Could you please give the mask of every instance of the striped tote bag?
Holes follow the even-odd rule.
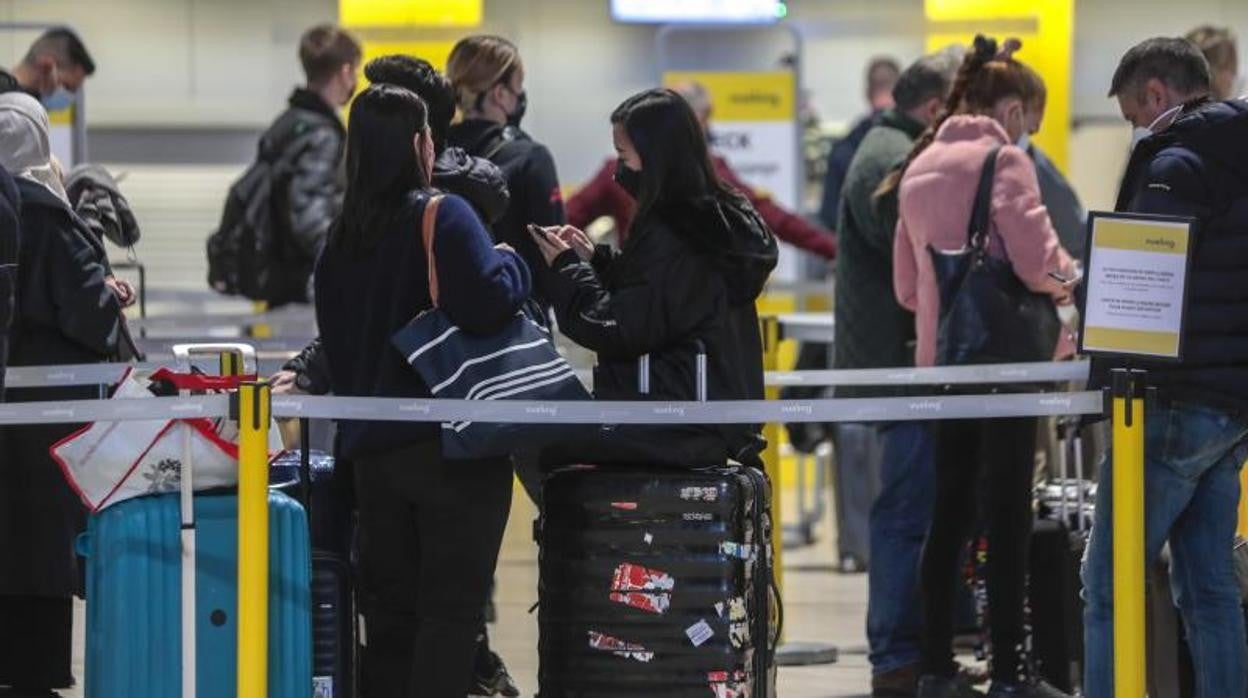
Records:
[[[418,315],[390,338],[392,344],[425,381],[435,398],[478,400],[522,400],[563,401],[592,399],[566,360],[556,350],[550,332],[521,309],[499,333],[482,336],[461,331],[437,305],[438,300],[433,242],[434,225],[439,197],[433,197],[426,206],[422,222],[422,237],[429,263],[430,288],[435,307]],[[565,429],[559,425],[465,422],[442,423],[442,452],[447,459],[471,459],[503,456],[519,451],[529,451],[558,439]]]

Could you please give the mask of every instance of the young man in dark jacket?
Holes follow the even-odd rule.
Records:
[[[96,64],[78,35],[66,27],[48,29],[32,44],[21,62],[10,72],[0,71],[0,93],[22,91],[41,101],[48,111],[58,111],[71,107],[75,95],[85,82],[96,71]]]
[[[897,62],[889,57],[878,57],[871,60],[866,71],[866,96],[870,112],[856,123],[844,137],[837,141],[829,153],[819,213],[820,220],[828,227],[834,227],[837,223],[849,168],[858,149],[868,133],[877,125],[883,112],[894,107],[893,93],[901,71]]]
[[[896,106],[881,113],[878,124],[867,133],[846,172],[837,228],[839,256],[836,267],[835,368],[843,369],[913,366],[914,316],[899,306],[893,293],[892,248],[898,215],[896,191],[878,199],[874,192],[886,175],[905,160],[915,140],[940,112],[958,66],[957,57],[945,52],[922,57],[903,72],[893,90]],[[880,487],[869,517],[869,594],[867,628],[873,674],[873,697],[882,698],[913,696],[918,676],[920,620],[917,569],[924,536],[930,522],[934,491],[931,435],[923,422],[879,424],[878,437],[881,446]],[[861,480],[874,475],[864,462],[843,464],[840,480]],[[895,394],[883,389],[841,387],[836,390],[836,397],[863,397]],[[870,485],[857,489],[870,492]]]
[[[1150,131],[1133,152],[1118,196],[1117,211],[1190,217],[1196,220],[1185,312],[1183,361],[1176,363],[1134,361],[1132,367],[1145,369],[1158,397],[1145,414],[1145,563],[1151,567],[1167,540],[1172,550],[1172,576],[1195,664],[1197,696],[1239,696],[1245,694],[1245,628],[1232,560],[1239,494],[1239,471],[1248,454],[1248,300],[1243,291],[1248,272],[1248,102],[1209,102],[1210,70],[1199,50],[1182,38],[1153,38],[1127,51],[1114,75],[1110,95],[1117,97],[1123,116],[1134,126]],[[1113,695],[1112,507],[1111,462],[1104,465],[1094,527],[1084,567],[1086,674],[1085,695],[1093,698]],[[1094,362],[1093,379],[1103,383],[1108,370],[1123,363],[1107,359]]]
[[[372,83],[389,83],[409,89],[424,100],[429,111],[428,118],[437,156],[433,172],[433,184],[437,189],[460,196],[469,202],[487,227],[499,221],[508,208],[509,194],[503,172],[488,160],[471,156],[462,149],[446,146],[446,134],[455,111],[454,97],[445,78],[426,61],[406,55],[389,55],[374,59],[365,66],[364,75]],[[321,340],[317,338],[296,357],[287,363],[274,380],[279,392],[293,388],[313,394],[326,394],[330,388],[329,369]],[[481,627],[476,661],[474,665],[473,695],[519,696],[519,691],[501,659],[490,647],[486,627]]]
[[[273,221],[277,228],[273,232],[281,253],[274,263],[281,265],[280,276],[285,279],[269,303],[309,302],[312,268],[325,242],[330,225],[341,208],[343,185],[340,165],[343,155],[345,131],[337,111],[348,103],[356,90],[356,73],[362,53],[359,43],[343,30],[332,25],[321,25],[306,31],[300,42],[299,56],[307,81],[305,86],[296,88],[289,98],[287,110],[278,117],[262,137],[259,149],[261,158],[270,158],[279,165],[274,169],[285,174],[284,184],[272,192]]]

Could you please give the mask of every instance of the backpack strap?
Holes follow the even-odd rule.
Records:
[[[504,148],[519,139],[516,129],[509,125],[504,127],[497,138],[481,151],[479,157],[492,161]]]
[[[436,231],[437,212],[443,195],[430,196],[424,208],[421,227],[422,241],[426,253],[428,284],[433,307],[438,307],[439,303],[438,281],[434,248],[434,238]]]
[[[968,247],[986,249],[991,219],[991,198],[995,175],[997,159],[1002,146],[998,144],[990,150],[983,164],[968,226]]]

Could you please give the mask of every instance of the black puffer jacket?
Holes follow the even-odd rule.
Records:
[[[473,118],[452,126],[447,135],[448,145],[462,148],[472,155],[490,160],[502,170],[512,199],[504,215],[493,227],[495,240],[509,244],[518,251],[533,272],[534,298],[543,308],[549,305],[546,275],[547,267],[526,228],[530,224],[545,226],[563,225],[566,219],[555,163],[549,150],[519,128]]]
[[[1116,211],[1195,217],[1198,222],[1191,258],[1183,343],[1184,358],[1178,363],[1132,361],[1133,368],[1144,368],[1163,399],[1181,400],[1248,415],[1248,276],[1248,100],[1192,105],[1166,130],[1140,141],[1133,152],[1119,195]],[[1094,361],[1096,383],[1105,384],[1107,371],[1119,363],[1111,360]]]
[[[19,259],[17,314],[12,327],[10,365],[17,366],[104,362],[115,356],[123,321],[119,302],[105,283],[105,268],[95,236],[62,199],[42,185],[20,177],[16,182],[21,198],[20,216],[23,236]],[[49,447],[79,428],[79,424],[0,426],[0,594],[67,596],[80,590],[74,540],[85,524],[85,510],[49,454]],[[99,398],[98,387],[10,388],[7,398],[13,401],[54,401]]]
[[[269,301],[272,305],[308,301],[312,269],[326,240],[331,223],[341,210],[344,184],[341,164],[345,145],[345,130],[334,109],[318,95],[300,87],[289,98],[288,109],[278,116],[259,141],[257,158],[270,163],[277,178],[269,201],[274,236],[277,244],[270,272],[275,278]]]
[[[507,211],[509,200],[509,192],[505,177],[500,169],[488,160],[468,155],[462,148],[445,148],[434,163],[433,184],[439,190],[460,196],[469,202],[488,228],[498,222]],[[311,394],[327,394],[330,390],[330,378],[328,365],[318,336],[303,351],[284,365],[283,369],[297,373],[297,384],[300,389]]]
[[[20,234],[20,222],[18,216],[20,209],[20,198],[14,181],[8,172],[0,168],[0,402],[4,401],[4,380],[8,357],[9,334],[15,311]]]
[[[599,399],[695,400],[695,341],[701,341],[708,355],[707,396],[712,400],[762,399],[764,389],[761,338],[755,302],[777,260],[776,240],[748,201],[741,195],[722,195],[692,203],[666,206],[635,222],[632,233],[618,255],[601,249],[592,264],[583,262],[570,250],[555,260],[550,288],[561,331],[598,355],[594,392]],[[670,453],[694,455],[680,448],[682,442],[701,441],[709,433],[717,437],[719,454],[700,451],[694,456],[755,461],[761,441],[757,425],[728,425],[709,427],[646,427],[636,435]],[[638,390],[638,361],[643,354],[651,357],[651,392],[644,397]]]

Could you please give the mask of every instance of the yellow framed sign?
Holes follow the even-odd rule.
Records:
[[[1152,215],[1092,212],[1089,217],[1089,235],[1085,302],[1082,315],[1081,352],[1094,355],[1107,355],[1178,361],[1182,358],[1184,320],[1195,219]]]

